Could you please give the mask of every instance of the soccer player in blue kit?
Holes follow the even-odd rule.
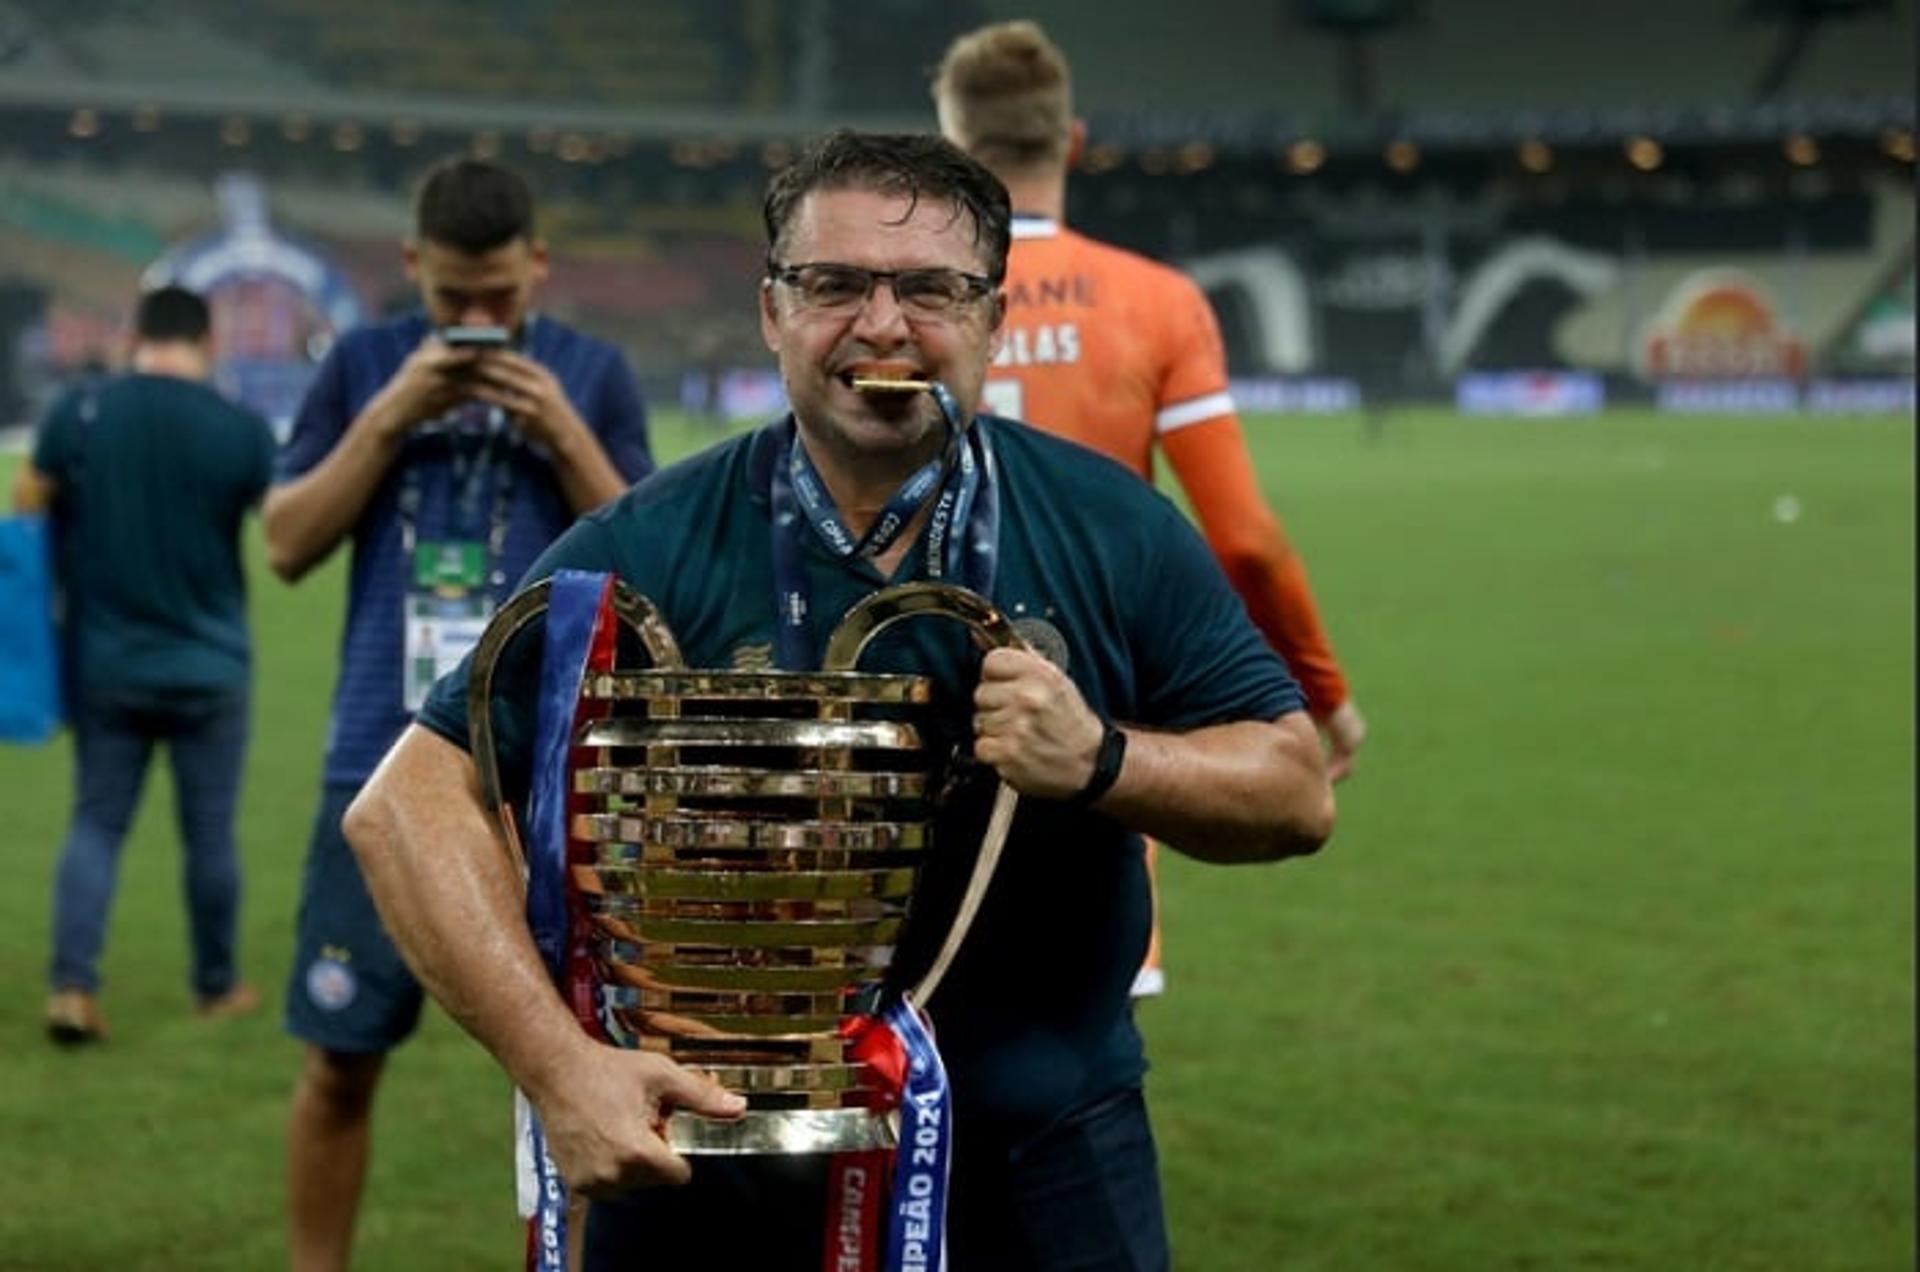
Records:
[[[826,635],[851,604],[889,584],[937,576],[986,594],[1010,617],[1052,629],[1060,665],[1020,648],[977,655],[952,625],[921,624],[886,642],[883,670],[921,672],[948,690],[943,723],[979,763],[938,812],[936,843],[973,845],[997,776],[1024,796],[979,918],[930,1007],[954,1107],[948,1267],[968,1269],[1164,1268],[1168,1261],[1156,1161],[1140,1086],[1146,1064],[1127,1002],[1150,922],[1141,832],[1209,862],[1263,862],[1313,852],[1331,835],[1335,808],[1319,744],[1296,684],[1253,626],[1201,539],[1169,502],[1109,459],[1008,420],[974,414],[1000,322],[1010,208],[1002,184],[940,138],[835,133],[773,178],[765,205],[770,257],[759,304],[763,335],[778,357],[792,415],[659,474],[572,528],[532,568],[530,579],[564,568],[611,571],[655,601],[692,666],[815,666]],[[823,1169],[812,1159],[679,1159],[656,1133],[666,1109],[729,1117],[741,1102],[661,1055],[606,1047],[581,1033],[526,934],[517,878],[483,811],[466,728],[466,667],[445,678],[347,814],[347,831],[381,912],[428,988],[495,1056],[533,1102],[565,1180],[590,1198],[585,1266],[820,1268]],[[932,853],[892,972],[904,986],[929,964],[972,862],[965,850]],[[939,536],[935,493],[886,532],[908,478],[962,445],[978,462],[945,465],[943,482],[977,480],[968,523]],[[509,785],[526,767],[525,652],[504,663],[495,689],[521,707],[496,713]],[[855,379],[940,381],[970,424],[955,430],[931,394],[865,393]],[[786,472],[816,476],[831,508],[800,507]]]
[[[368,1157],[372,1103],[386,1057],[418,1024],[422,992],[381,926],[338,825],[350,800],[418,708],[434,678],[457,661],[530,562],[579,515],[612,499],[652,469],[642,400],[630,369],[618,350],[533,310],[534,295],[547,273],[546,249],[534,233],[532,194],[519,174],[491,162],[460,157],[436,165],[419,187],[406,264],[423,302],[421,311],[347,333],[330,351],[296,417],[262,514],[269,561],[283,578],[294,582],[350,538],[353,545],[340,675],[333,701],[321,797],[303,876],[296,952],[287,997],[287,1029],[308,1045],[287,1128],[291,1266],[298,1272],[345,1269]]]

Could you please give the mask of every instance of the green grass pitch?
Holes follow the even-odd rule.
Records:
[[[1142,1010],[1177,1267],[1197,1270],[1908,1269],[1914,1262],[1914,430],[1911,420],[1729,420],[1616,413],[1579,421],[1490,421],[1408,411],[1374,431],[1357,418],[1249,420],[1248,431],[1265,484],[1309,566],[1326,620],[1374,727],[1332,844],[1315,860],[1233,871],[1170,860],[1164,890],[1170,993]],[[189,1018],[183,919],[167,782],[155,775],[126,855],[105,967],[112,1043],[81,1054],[57,1053],[40,1035],[51,868],[68,809],[65,743],[0,751],[0,1104],[0,1269],[262,1269],[283,1263],[281,1125],[298,1054],[273,1012],[219,1024]],[[382,1097],[356,1267],[374,1269],[516,1267],[507,1087],[488,1058],[432,1013],[421,1037],[396,1055]],[[246,970],[278,999],[312,806],[344,584],[340,561],[291,590],[261,569],[255,531],[256,732],[242,812]],[[680,454],[701,435],[669,420],[660,449]]]

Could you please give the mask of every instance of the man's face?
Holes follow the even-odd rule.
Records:
[[[890,283],[877,281],[864,303],[848,308],[811,306],[795,286],[772,280],[761,289],[762,336],[779,360],[785,390],[805,437],[840,452],[867,457],[920,458],[944,436],[938,408],[928,393],[876,394],[857,392],[850,384],[855,375],[891,379],[938,379],[947,385],[964,415],[975,409],[1004,308],[998,291],[975,296],[935,316],[899,302]],[[778,265],[836,264],[881,271],[948,269],[977,276],[987,274],[971,216],[944,201],[923,199],[913,206],[902,196],[858,189],[812,191],[797,206],[778,254]]]
[[[425,239],[409,246],[404,253],[409,276],[416,282],[428,315],[435,326],[498,326],[516,332],[529,311],[536,288],[548,276],[545,246],[523,237],[476,255]]]

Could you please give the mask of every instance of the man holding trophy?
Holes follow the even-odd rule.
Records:
[[[770,254],[760,301],[763,334],[779,361],[793,415],[660,474],[577,524],[530,571],[560,594],[584,570],[612,574],[678,639],[648,641],[694,668],[735,669],[633,689],[667,705],[658,720],[607,722],[561,737],[560,753],[648,758],[682,721],[673,694],[758,671],[770,697],[843,660],[845,626],[933,602],[1001,634],[982,657],[959,625],[918,624],[874,644],[877,681],[931,685],[914,728],[956,752],[930,803],[930,831],[905,930],[847,1006],[848,1065],[820,1063],[817,1042],[792,1065],[677,1063],[686,1043],[728,1044],[764,1001],[803,995],[734,992],[727,1025],[643,1010],[630,1046],[607,1045],[609,1004],[659,1005],[676,968],[647,963],[657,945],[722,987],[820,974],[802,955],[759,950],[719,968],[693,920],[659,921],[655,899],[587,897],[603,972],[633,977],[581,1013],[529,932],[530,895],[489,811],[501,771],[508,805],[519,805],[537,760],[533,700],[548,676],[534,643],[445,678],[348,813],[346,829],[386,924],[428,990],[490,1050],[528,1097],[559,1179],[591,1199],[586,1267],[874,1267],[841,1236],[850,1175],[825,1154],[750,1146],[728,1126],[782,1125],[768,1078],[822,1086],[841,1067],[894,1073],[902,1163],[943,1140],[933,1178],[896,1173],[891,1266],[968,1269],[1167,1266],[1156,1162],[1139,1085],[1146,1065],[1127,1005],[1150,919],[1140,833],[1208,862],[1259,862],[1314,852],[1332,832],[1333,798],[1299,689],[1251,624],[1199,537],[1168,502],[1111,461],[1012,422],[974,414],[999,325],[1010,212],[1002,184],[939,138],[834,133],[773,178],[765,205]],[[698,914],[724,913],[751,883],[736,845],[771,843],[817,856],[923,846],[912,827],[817,820],[767,826],[761,797],[735,826],[653,815],[696,782],[873,793],[881,774],[753,773],[739,767],[571,774],[567,792],[607,783],[647,793],[624,814],[570,816],[571,861],[668,863],[660,874],[601,868],[594,889],[684,897],[705,878]],[[895,872],[807,869],[811,897],[838,896],[836,879]],[[905,1046],[865,1048],[868,1024],[896,1021]],[[916,1092],[924,1070],[944,1074],[939,1118]],[[879,906],[859,899],[803,913],[867,916]],[[470,673],[483,709],[469,727]]]

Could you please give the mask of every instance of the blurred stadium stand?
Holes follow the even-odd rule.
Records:
[[[265,47],[329,86],[349,90],[542,102],[647,103],[764,110],[780,105],[784,65],[779,53],[779,7],[774,0],[709,5],[687,0],[636,0],[616,6],[513,3],[509,0],[265,0],[192,0],[182,7],[228,30],[248,30]]]
[[[536,179],[557,265],[547,305],[623,343],[658,394],[764,362],[750,304],[761,255],[756,205],[766,176],[797,140],[831,125],[930,128],[926,77],[953,33],[1001,16],[1037,16],[1071,56],[1093,140],[1073,189],[1070,217],[1090,231],[1198,270],[1217,302],[1237,375],[1335,378],[1374,396],[1440,396],[1473,370],[1592,370],[1620,392],[1646,394],[1657,320],[1695,283],[1734,271],[1771,315],[1748,335],[1805,352],[1794,373],[1912,371],[1914,31],[1912,0],[1614,0],[1582,7],[1493,0],[1203,0],[1114,12],[1071,3],[907,0],[641,0],[617,6],[501,0],[0,0],[0,425],[27,417],[75,367],[114,356],[120,320],[142,271],[168,247],[219,225],[214,183],[227,171],[255,173],[267,189],[274,224],[334,260],[372,313],[407,300],[394,246],[407,229],[406,188],[425,162],[458,149],[499,155]]]

